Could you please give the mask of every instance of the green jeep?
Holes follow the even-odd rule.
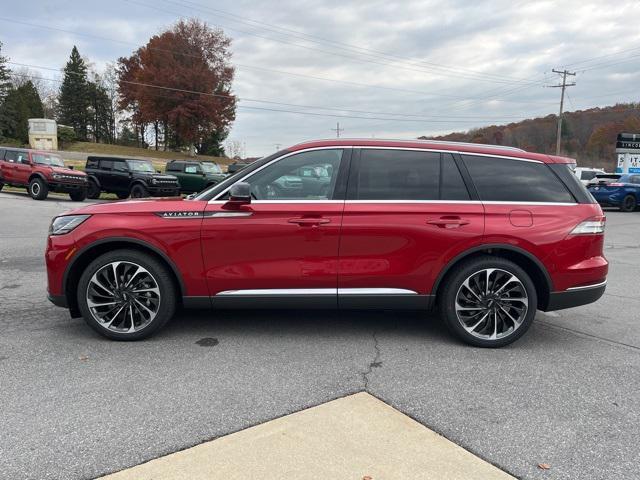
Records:
[[[166,164],[166,172],[177,177],[180,185],[180,189],[181,193],[192,193],[199,192],[222,181],[226,176],[217,164],[210,162],[183,160],[172,160]]]

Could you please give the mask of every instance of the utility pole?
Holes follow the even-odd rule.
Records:
[[[338,138],[340,138],[340,132],[344,131],[344,129],[341,129],[340,126],[339,122],[337,122],[337,125],[335,129],[331,129],[331,130],[336,132],[337,139]]]
[[[562,75],[562,84],[556,85],[552,85],[551,88],[562,88],[561,93],[560,107],[558,119],[557,130],[556,155],[560,155],[561,145],[562,120],[563,116],[563,106],[565,91],[566,87],[574,86],[577,84],[574,82],[567,84],[566,82],[567,76],[574,76],[577,74],[574,72],[570,72],[566,70],[560,71],[553,69],[552,72]]]

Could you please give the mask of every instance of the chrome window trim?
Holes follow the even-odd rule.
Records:
[[[569,288],[565,291],[576,291],[601,287],[607,284],[607,280],[605,279],[604,281],[599,283],[590,285],[574,287]]]
[[[539,160],[528,159],[516,157],[505,155],[493,154],[479,153],[471,152],[459,151],[455,153],[457,153],[464,157],[465,155],[469,156],[473,156],[492,157],[505,159],[521,161],[525,162],[543,164],[547,163]]]
[[[395,200],[346,200],[345,202],[348,204],[404,204],[410,203],[413,204],[478,204],[478,205],[483,203],[477,200],[409,200]]]

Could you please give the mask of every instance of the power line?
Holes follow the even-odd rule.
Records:
[[[235,67],[271,72],[279,74],[318,80],[361,87],[403,92],[427,96],[466,100],[472,100],[468,97],[457,95],[452,95],[435,92],[427,92],[415,90],[349,81],[292,72],[244,64],[234,63]],[[41,29],[45,29],[103,41],[107,41],[124,45],[137,49],[139,46],[133,43],[102,36],[98,36],[76,31],[18,20],[4,17],[0,17],[0,21],[9,22]],[[152,51],[167,53],[194,58],[201,58],[199,56],[173,50],[154,47],[145,47]],[[555,104],[555,102],[516,102],[510,103],[537,104]]]
[[[340,128],[340,124],[338,121],[336,124],[336,128],[334,129],[329,129],[336,132],[336,137],[339,138],[342,131],[344,131],[345,130]]]
[[[409,122],[420,123],[467,124],[474,119],[465,119],[461,118],[448,120],[446,119],[400,118],[384,117],[349,115],[325,113],[295,110],[250,106],[242,105],[238,105],[237,108],[244,109],[285,113],[305,115],[318,117],[341,118],[368,120],[379,120],[387,122]],[[220,96],[216,94],[152,85],[133,82],[126,82],[137,84],[144,87],[151,87],[170,91],[174,93],[186,93],[210,96]],[[37,79],[62,83],[62,80],[36,76],[34,75],[12,73],[15,75],[27,78]],[[525,119],[525,117],[517,117],[521,119]]]
[[[563,115],[563,105],[564,101],[565,91],[567,87],[575,86],[577,84],[575,82],[571,83],[567,83],[567,76],[574,76],[577,74],[574,72],[570,72],[566,70],[560,71],[553,69],[552,72],[562,75],[562,84],[549,86],[552,88],[561,88],[560,108],[558,117],[557,130],[556,155],[560,155],[561,145],[561,135]]]
[[[527,81],[527,79],[517,78],[507,76],[488,73],[460,67],[453,67],[446,65],[422,60],[418,60],[369,48],[329,39],[288,28],[241,16],[222,10],[203,5],[193,1],[183,0],[179,2],[168,0],[162,0],[166,3],[184,7],[189,5],[194,9],[207,12],[214,12],[218,15],[239,23],[259,28],[282,35],[291,36],[304,39],[313,43],[337,45],[342,49],[356,50],[354,53],[368,52],[369,57],[372,53],[375,58],[380,58],[398,60],[413,65],[425,65],[431,68],[453,72],[457,73],[462,72],[471,75],[503,80],[507,79],[513,81]]]
[[[358,110],[334,107],[326,107],[314,105],[305,105],[251,98],[241,98],[240,101],[270,104],[289,107],[304,108],[320,110],[326,110],[364,114],[395,116],[420,119],[426,120],[434,118],[442,118],[442,116],[434,115],[424,115],[376,111]],[[227,99],[232,98],[228,95],[225,95],[177,88],[127,80],[120,80],[120,82],[138,86],[168,90],[184,93],[210,96]],[[447,118],[474,119],[485,119],[483,120],[496,119],[521,118],[523,116],[515,116],[506,115],[502,116],[491,117],[483,116],[447,116]],[[59,71],[59,69],[30,64],[26,64],[15,62],[5,62],[9,64],[52,71]],[[70,73],[79,75],[75,71]]]
[[[284,40],[266,36],[257,33],[218,24],[212,24],[218,27],[256,37],[285,44],[340,57],[365,63],[370,63],[385,66],[391,66],[395,68],[404,70],[430,74],[437,73],[424,68],[418,69],[395,64],[388,61],[379,61],[369,58],[361,58],[339,52],[326,50]],[[461,74],[451,74],[440,72],[441,75],[457,78],[463,78],[502,84],[511,84],[515,82],[511,80],[495,80],[483,79]],[[151,9],[179,16],[183,16],[179,13],[152,5],[134,0],[122,0],[128,3],[146,7]]]

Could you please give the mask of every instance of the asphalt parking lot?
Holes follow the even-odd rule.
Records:
[[[94,478],[274,418],[362,390],[368,392],[520,479],[637,479],[640,475],[640,279],[640,213],[607,212],[606,255],[611,263],[608,290],[596,304],[549,314],[539,313],[529,333],[514,345],[494,351],[466,347],[450,337],[436,318],[414,313],[386,312],[184,312],[152,339],[136,343],[115,343],[99,337],[80,319],[73,319],[47,301],[43,251],[50,218],[79,205],[60,196],[38,203],[23,194],[0,193],[3,220],[0,236],[0,478]],[[552,466],[548,471],[537,468],[540,462]]]

